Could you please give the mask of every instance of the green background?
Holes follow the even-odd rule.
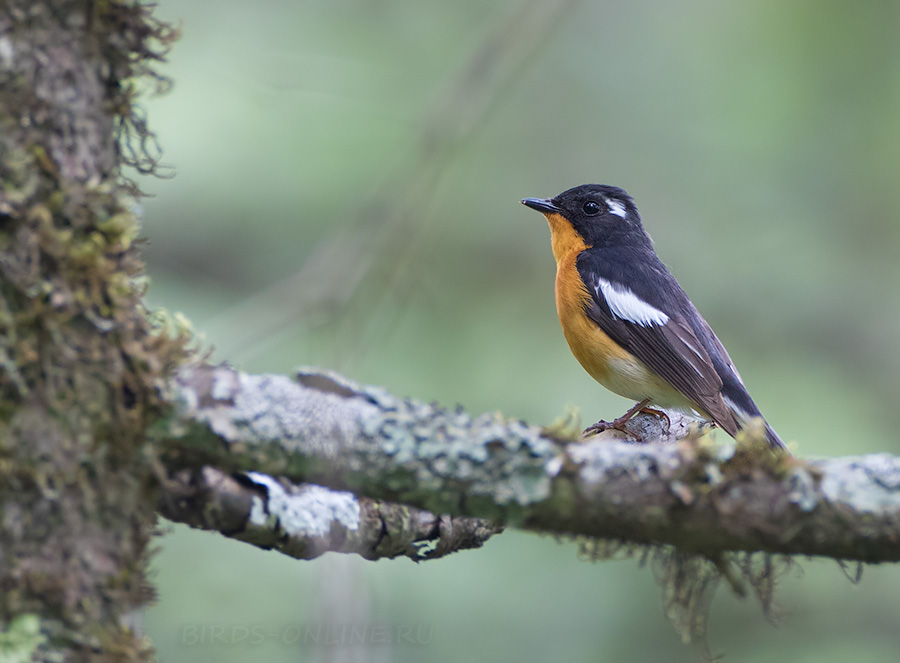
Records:
[[[724,342],[768,421],[802,456],[900,451],[894,432],[900,424],[900,2],[886,1],[608,2],[326,0],[163,1],[156,14],[184,28],[165,71],[176,83],[170,94],[145,101],[174,178],[140,182],[154,196],[143,200],[152,304],[185,312],[221,358],[249,371],[289,372],[297,364],[321,365],[404,395],[548,424],[570,404],[580,408],[585,424],[622,413],[630,404],[597,386],[570,355],[554,317],[552,260],[545,221],[517,202],[592,181],[622,186],[633,195],[658,251]],[[155,564],[160,601],[146,613],[145,625],[163,661],[396,661],[697,660],[664,618],[652,571],[630,560],[597,564],[578,561],[574,544],[512,531],[491,540],[483,549],[424,564],[333,556],[302,563],[178,525],[162,538]],[[805,560],[785,577],[777,596],[786,616],[773,628],[753,601],[737,601],[722,587],[712,607],[711,645],[735,661],[876,661],[896,659],[900,571],[873,566],[854,587],[832,561]],[[424,644],[354,648],[296,643],[296,628],[330,621],[419,627]],[[276,635],[262,644],[209,642],[213,625],[239,640],[240,628],[259,626]]]

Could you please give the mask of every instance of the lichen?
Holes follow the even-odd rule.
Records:
[[[40,618],[34,614],[22,614],[10,621],[6,629],[0,630],[0,661],[7,663],[28,663],[34,660],[35,653],[47,640],[46,636],[40,632]]]
[[[885,453],[859,457],[849,457],[830,462],[835,463],[840,462],[843,468],[840,472],[831,471],[823,477],[819,487],[827,502],[847,504],[857,513],[883,513],[890,509],[896,511],[900,506],[900,459]]]
[[[329,490],[319,486],[308,484],[297,487],[294,491],[288,492],[278,481],[267,475],[256,472],[249,472],[246,476],[255,483],[265,487],[268,495],[267,503],[263,506],[255,501],[249,518],[252,523],[262,526],[266,524],[271,516],[276,518],[280,528],[288,535],[320,537],[326,536],[334,523],[352,532],[360,528],[360,506],[355,496],[347,492]]]

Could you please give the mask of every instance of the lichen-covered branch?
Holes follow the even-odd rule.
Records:
[[[294,379],[273,375],[247,375],[228,367],[200,366],[185,372],[171,395],[179,404],[169,421],[155,432],[166,448],[166,463],[173,467],[212,465],[226,471],[262,472],[441,513],[485,518],[526,529],[676,546],[681,550],[714,558],[727,551],[765,551],[771,553],[817,555],[873,562],[900,560],[900,459],[885,455],[807,461],[771,453],[764,445],[723,443],[715,446],[691,433],[677,443],[632,444],[611,439],[562,443],[543,434],[541,429],[494,415],[475,416],[392,396],[380,388],[358,386],[334,374],[302,369]],[[636,425],[660,426],[657,419],[649,416]]]
[[[266,549],[273,549],[298,559],[312,559],[328,551],[358,554],[369,560],[405,556],[417,561],[439,558],[459,550],[479,547],[492,535],[501,531],[502,527],[477,518],[437,516],[422,510],[357,496],[345,491],[336,491],[312,484],[296,484],[255,472],[233,476],[208,466],[195,470],[181,470],[167,481],[158,511],[169,519],[202,529],[218,531],[227,536]]]

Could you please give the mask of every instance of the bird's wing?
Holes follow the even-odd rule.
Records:
[[[577,266],[580,275],[591,296],[585,307],[586,315],[615,341],[694,403],[732,435],[738,430],[738,423],[722,397],[723,383],[704,345],[695,333],[682,311],[687,298],[667,272],[666,287],[674,288],[670,294],[673,306],[663,308],[659,301],[665,297],[655,297],[657,305],[652,304],[621,282],[617,282],[601,263],[582,254],[586,259],[578,259]]]

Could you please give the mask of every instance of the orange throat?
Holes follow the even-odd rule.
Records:
[[[559,214],[545,214],[551,233],[551,245],[554,258],[559,266],[561,260],[573,253],[576,255],[587,248],[589,248],[582,237],[576,232],[571,223]]]

